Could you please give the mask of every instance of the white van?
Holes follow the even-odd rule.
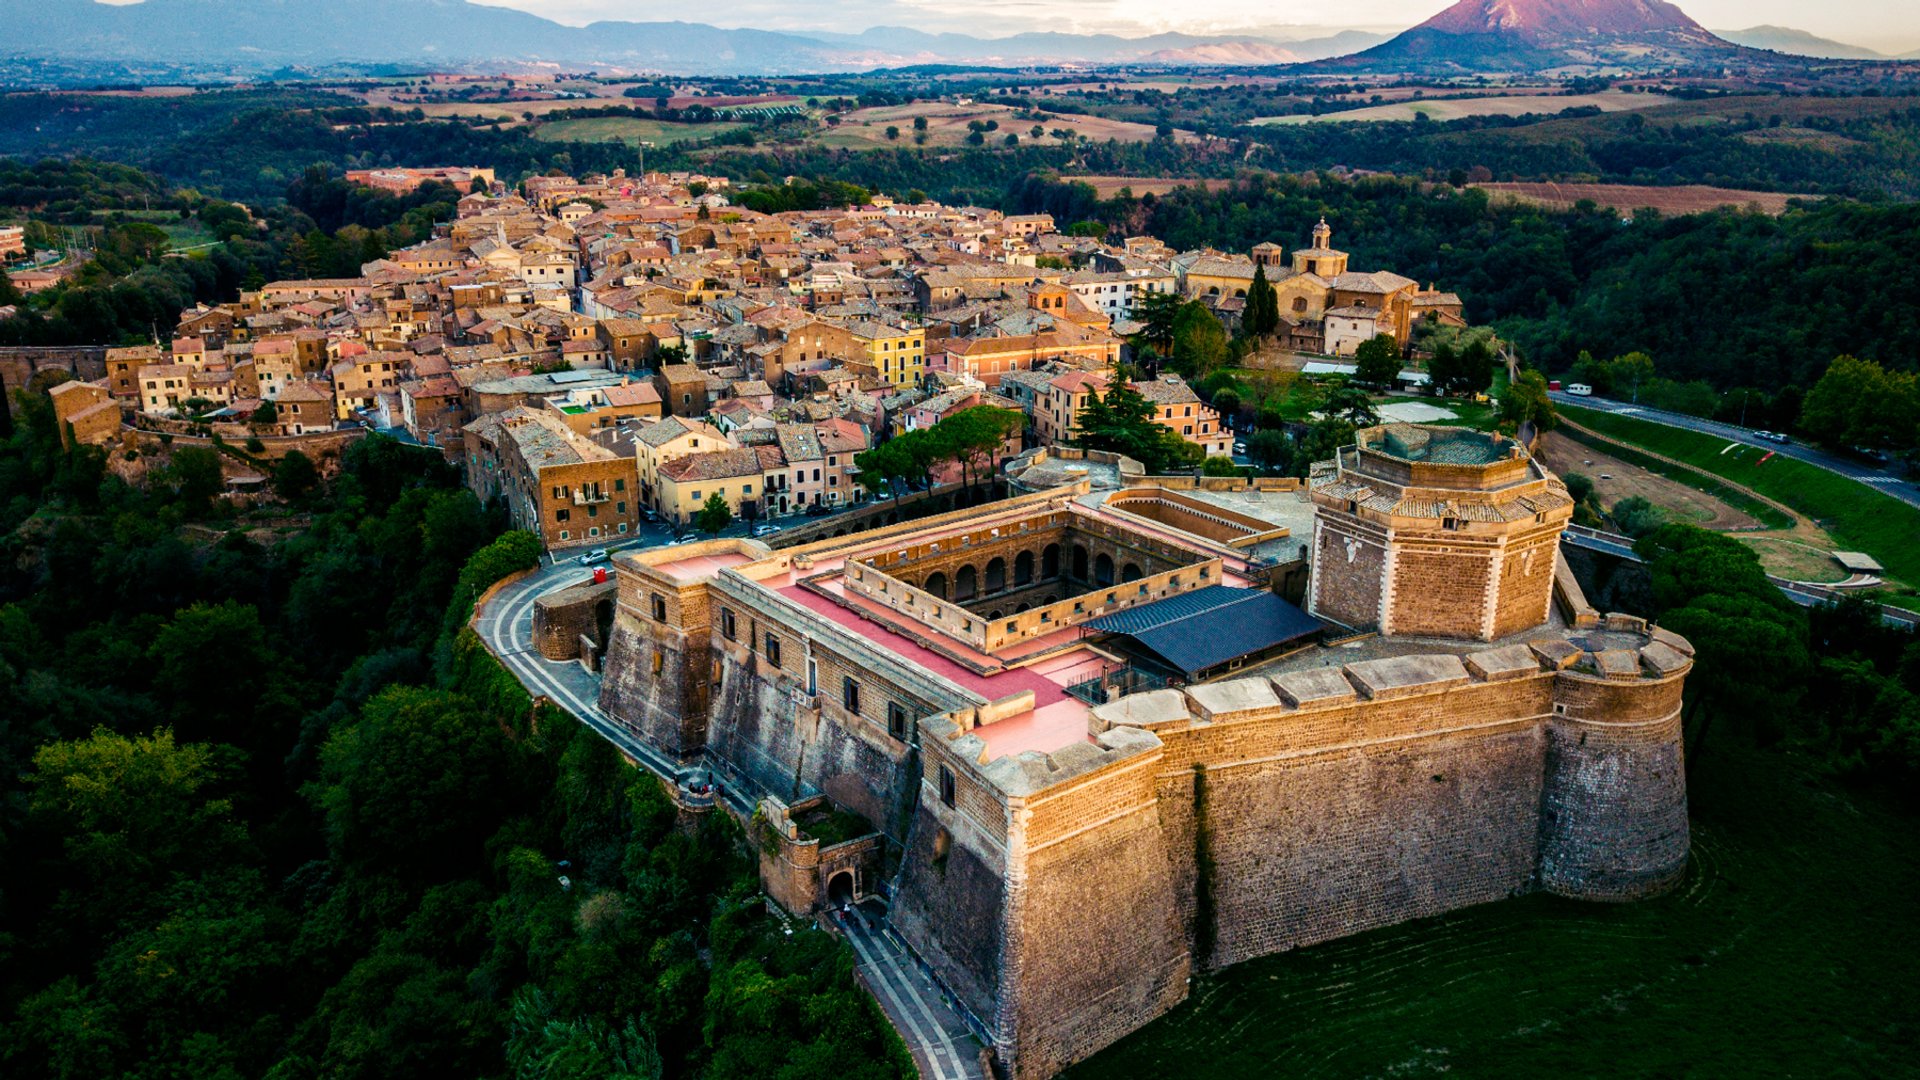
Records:
[[[1585,384],[1568,384],[1565,389],[1566,394],[1577,396],[1591,396],[1592,392],[1592,386]]]

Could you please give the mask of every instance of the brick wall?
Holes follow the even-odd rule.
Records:
[[[1312,572],[1310,578],[1309,609],[1316,615],[1356,629],[1375,628],[1379,622],[1382,585],[1386,575],[1385,536],[1356,522],[1336,522],[1323,515],[1316,521]]]

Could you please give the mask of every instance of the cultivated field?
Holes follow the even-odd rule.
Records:
[[[890,145],[913,146],[913,123],[916,116],[928,119],[927,146],[963,146],[972,121],[996,121],[1000,127],[984,136],[989,144],[999,144],[1007,134],[1016,134],[1023,143],[1031,140],[1029,132],[1035,121],[1015,118],[1013,108],[996,105],[960,105],[943,102],[918,102],[910,104],[859,109],[843,115],[840,124],[822,129],[812,138],[823,146],[865,150]],[[1054,114],[1040,124],[1046,131],[1040,142],[1055,142],[1051,132],[1057,129],[1070,130],[1094,140],[1147,141],[1155,137],[1154,126],[1082,115]],[[893,142],[884,137],[887,126],[899,128],[899,139]],[[1175,132],[1181,141],[1196,141],[1192,133]]]
[[[1703,212],[1726,207],[1749,208],[1776,215],[1784,212],[1790,199],[1819,197],[1784,193],[1758,192],[1698,185],[1658,186],[1588,183],[1520,182],[1497,182],[1473,185],[1496,195],[1557,209],[1569,209],[1583,199],[1618,210],[1630,217],[1635,210],[1652,209],[1669,216]]]
[[[1161,197],[1179,187],[1201,186],[1210,191],[1222,190],[1234,182],[1226,179],[1154,178],[1118,176],[1090,176],[1061,176],[1063,181],[1087,184],[1095,188],[1102,199],[1111,198],[1124,188],[1131,190],[1136,197],[1150,193]]]
[[[626,117],[595,117],[542,123],[533,130],[534,137],[547,141],[602,142],[616,141],[632,145],[650,144],[660,146],[706,138],[748,126],[742,122],[717,122],[698,124],[667,123],[655,120]]]
[[[1912,978],[1911,957],[1920,952],[1920,850],[1908,813],[1800,768],[1791,754],[1751,750],[1718,730],[1687,764],[1693,855],[1687,878],[1672,895],[1638,903],[1592,904],[1535,896],[1492,903],[1248,962],[1193,980],[1189,1002],[1067,1073],[1066,1080],[1203,1075],[1216,1080],[1343,1080],[1354,1077],[1472,1077],[1478,1080],[1537,1080],[1544,1077],[1913,1076],[1912,1017],[1920,1014],[1920,985]]]
[[[1523,94],[1444,100],[1428,99],[1393,102],[1361,109],[1329,113],[1320,116],[1292,115],[1257,119],[1254,124],[1294,124],[1355,121],[1411,121],[1422,115],[1433,121],[1448,121],[1474,116],[1519,116],[1531,114],[1554,114],[1570,108],[1597,107],[1606,113],[1649,108],[1669,103],[1669,99],[1660,95],[1606,91],[1600,93],[1580,95]]]

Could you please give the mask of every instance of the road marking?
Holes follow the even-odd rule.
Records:
[[[846,932],[857,953],[869,960],[883,979],[890,972],[892,982],[900,987],[938,1038],[938,1045],[925,1036],[903,1005],[903,1018],[915,1031],[915,1037],[920,1042],[937,1077],[943,1078],[949,1074],[940,1056],[943,1052],[953,1063],[952,1074],[960,1080],[965,1080],[969,1073],[945,1028],[939,1021],[894,954],[885,944],[870,936],[851,919],[835,915],[836,919]]]

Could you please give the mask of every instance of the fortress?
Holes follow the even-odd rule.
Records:
[[[1536,891],[1604,902],[1653,896],[1681,880],[1689,847],[1679,717],[1691,646],[1640,619],[1591,611],[1559,557],[1557,540],[1573,509],[1563,484],[1510,440],[1456,429],[1395,425],[1365,430],[1306,483],[1130,476],[1094,461],[1039,463],[1032,475],[1072,480],[997,503],[776,552],[750,540],[724,540],[617,555],[617,598],[606,630],[601,709],[663,754],[762,800],[763,874],[773,897],[802,911],[827,899],[887,895],[893,927],[970,1015],[1007,1075],[1042,1078],[1084,1059],[1181,1002],[1195,973],[1421,916]],[[798,819],[829,808],[867,823],[856,843],[810,840]],[[540,637],[549,656],[591,645],[592,633]]]

